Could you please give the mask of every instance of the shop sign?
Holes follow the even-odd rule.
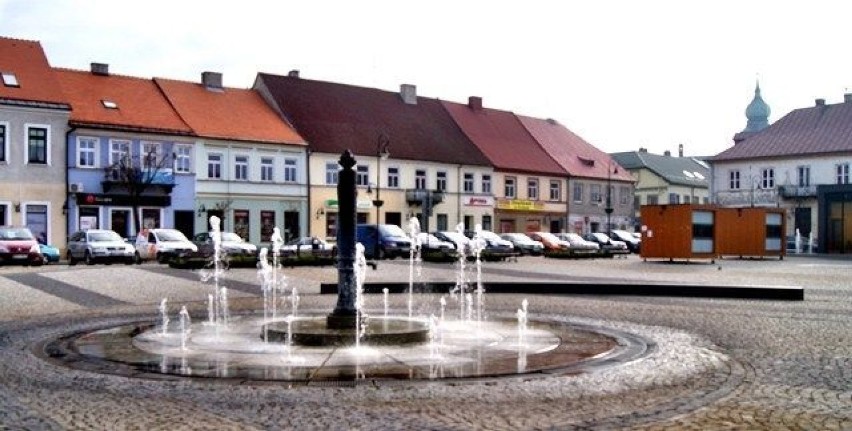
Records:
[[[356,204],[356,208],[359,209],[368,209],[373,208],[373,204],[371,200],[357,200]]]
[[[463,201],[464,205],[469,206],[494,207],[494,198],[490,196],[463,196]]]
[[[324,201],[324,206],[327,208],[337,208],[338,206],[338,200],[336,199],[328,199]]]
[[[132,206],[135,204],[139,206],[162,207],[167,207],[171,205],[171,200],[170,196],[139,196],[135,198],[128,195],[111,195],[88,193],[76,193],[75,197],[78,205],[97,206]]]
[[[536,201],[512,199],[513,200],[505,199],[497,200],[496,208],[501,210],[522,211],[545,211],[544,203]]]

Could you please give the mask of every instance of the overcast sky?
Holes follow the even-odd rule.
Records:
[[[485,106],[558,121],[606,152],[633,151],[643,146],[658,154],[684,144],[686,156],[714,155],[732,145],[731,136],[745,127],[744,109],[752,99],[756,78],[772,111],[770,123],[794,109],[812,105],[815,98],[825,98],[829,104],[842,102],[844,92],[852,92],[852,56],[848,47],[852,2],[819,0],[791,2],[762,1],[486,1],[436,0],[415,2],[402,0],[214,1],[176,1],[0,0],[0,35],[40,41],[52,66],[87,70],[91,61],[109,63],[111,73],[198,81],[202,71],[222,71],[225,86],[250,88],[257,72],[284,74],[298,68],[301,77],[397,91],[401,83],[415,84],[419,95],[464,103],[470,95],[482,96]]]

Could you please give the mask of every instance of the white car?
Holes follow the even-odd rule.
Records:
[[[129,265],[135,261],[135,251],[134,246],[128,243],[117,233],[111,230],[95,229],[90,229],[77,232],[70,237],[67,244],[67,255],[69,265],[74,265],[81,260],[89,265],[99,262],[109,263],[116,262],[122,262]]]
[[[156,259],[159,263],[165,263],[182,253],[199,251],[197,245],[193,243],[180,231],[173,229],[156,228],[158,229],[152,229],[144,230],[137,236],[135,244],[137,263],[144,261]]]
[[[600,248],[599,244],[582,238],[579,234],[573,233],[561,233],[556,235],[561,239],[568,242],[572,250],[579,253],[586,252],[598,252]]]
[[[536,256],[542,254],[545,246],[539,241],[534,240],[525,234],[521,233],[502,233],[500,236],[514,245],[515,250],[521,253]]]
[[[452,257],[457,255],[456,247],[454,243],[440,239],[431,233],[422,232],[417,235],[420,242],[421,251],[424,253],[438,253],[447,257]]]

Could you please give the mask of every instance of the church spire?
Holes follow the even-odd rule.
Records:
[[[770,108],[762,98],[759,83],[757,80],[753,99],[748,105],[745,112],[747,119],[747,125],[743,132],[753,133],[760,131],[769,126],[768,119],[770,112]]]

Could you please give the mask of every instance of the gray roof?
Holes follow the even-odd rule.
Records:
[[[852,100],[837,104],[823,104],[807,108],[796,109],[769,126],[711,158],[711,162],[719,161],[779,157],[796,157],[796,156],[852,152]]]
[[[641,152],[623,152],[610,154],[620,165],[629,170],[647,169],[657,174],[671,184],[709,188],[710,168],[701,160],[691,157],[676,157],[665,155],[658,155],[643,151]]]

